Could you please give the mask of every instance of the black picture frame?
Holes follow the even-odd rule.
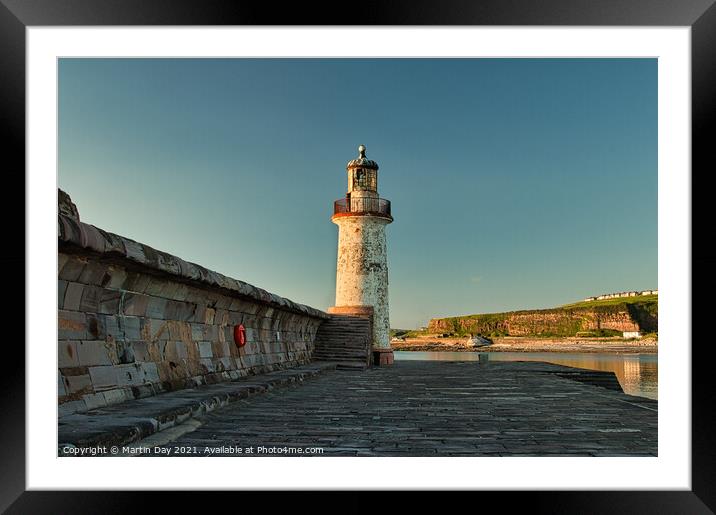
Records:
[[[700,291],[712,291],[716,253],[695,236],[712,234],[710,213],[700,198],[709,193],[706,182],[713,166],[710,159],[716,100],[716,8],[713,0],[519,0],[507,2],[496,0],[404,0],[387,2],[365,1],[355,5],[274,4],[270,2],[175,0],[171,2],[155,0],[0,0],[0,101],[2,108],[0,122],[4,153],[6,199],[24,203],[25,181],[25,29],[32,26],[143,25],[422,25],[691,26],[692,42],[692,274],[697,277]],[[707,346],[692,346],[692,487],[691,491],[479,492],[480,504],[526,502],[531,513],[712,513],[716,506],[716,440],[710,416],[712,405]],[[24,323],[8,309],[5,326],[16,330],[6,336],[4,362],[0,388],[3,420],[0,429],[0,509],[12,513],[120,513],[148,511],[149,505],[139,498],[148,494],[140,492],[25,491],[25,366],[25,354],[18,331]],[[10,209],[5,205],[5,242],[9,244],[3,254],[5,297],[17,308],[24,298],[24,276],[11,271],[27,270],[24,251],[25,225],[17,220],[25,205]],[[339,501],[346,511],[363,511],[380,502],[372,492],[353,492]],[[205,496],[173,493],[160,499],[166,512],[174,502],[186,509],[197,501],[207,508]],[[295,509],[297,498],[271,493],[272,509]],[[706,319],[708,303],[699,303],[695,296],[692,303],[692,320]],[[265,502],[267,493],[240,493],[244,502]],[[228,494],[213,492],[212,501],[218,510]],[[336,509],[334,503],[324,502],[310,510]],[[423,493],[413,492],[411,500],[423,503]],[[697,341],[699,325],[695,325],[690,339]]]

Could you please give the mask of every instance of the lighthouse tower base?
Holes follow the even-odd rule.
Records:
[[[351,213],[333,215],[332,220],[339,228],[339,235],[337,259],[336,292],[336,309],[350,311],[359,316],[367,309],[372,310],[372,336],[371,341],[374,357],[373,362],[377,365],[386,365],[392,363],[392,353],[389,334],[388,275],[385,228],[393,219],[386,216],[377,216]]]

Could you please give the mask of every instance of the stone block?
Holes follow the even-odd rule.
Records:
[[[122,298],[122,292],[117,290],[103,289],[101,295],[99,302],[98,313],[107,314],[118,314]]]
[[[70,394],[82,392],[89,392],[92,390],[93,384],[91,380],[91,376],[84,374],[85,375],[64,376],[64,380],[67,394]]]
[[[91,313],[86,313],[87,327],[87,339],[95,339],[93,340],[105,339],[107,335],[106,334],[105,319],[104,315],[98,315]]]
[[[59,275],[59,272],[67,262],[69,260],[69,256],[68,255],[61,252],[58,252],[58,265],[57,270]]]
[[[258,354],[251,354],[242,356],[241,360],[244,367],[249,368],[254,367],[263,363],[262,355]]]
[[[119,289],[125,290],[131,292],[140,293],[144,293],[150,281],[150,277],[146,275],[135,272],[127,272],[126,278]]]
[[[67,392],[65,385],[64,379],[60,373],[59,370],[57,374],[58,376],[58,397],[66,396]]]
[[[77,340],[86,338],[87,332],[87,320],[85,314],[80,312],[63,310],[58,310],[58,338],[60,339]]]
[[[180,359],[187,359],[189,356],[186,343],[182,341],[176,341],[175,343],[174,341],[176,352],[176,356]]]
[[[106,336],[114,338],[115,340],[124,339],[124,333],[121,327],[120,321],[118,317],[113,315],[102,316],[104,324]]]
[[[196,288],[187,286],[188,290],[184,299],[183,300],[188,302],[197,303],[205,303],[206,301],[203,290],[200,290]]]
[[[113,346],[105,341],[99,340],[94,341],[83,341],[77,342],[76,346],[77,354],[80,366],[87,366],[112,365],[117,359],[115,355],[113,360],[111,354],[115,353]]]
[[[58,368],[77,367],[79,366],[79,361],[76,348],[78,341],[64,340],[60,340],[58,343]]]
[[[87,261],[86,259],[75,256],[69,256],[68,258],[58,273],[58,279],[75,282],[78,280]]]
[[[204,328],[205,332],[204,335],[204,339],[212,341],[218,340],[219,336],[219,327],[214,325],[205,325]]]
[[[191,330],[191,339],[194,341],[199,341],[204,339],[205,335],[204,326],[203,324],[192,323],[190,324]]]
[[[169,331],[169,338],[173,340],[191,339],[191,330],[190,326],[185,327],[183,323],[172,320],[167,322],[167,326]]]
[[[259,309],[259,305],[257,303],[248,301],[244,303],[243,303],[241,311],[245,313],[246,314],[254,316],[258,313]]]
[[[215,341],[211,343],[212,349],[212,355],[217,358],[222,357],[225,355],[224,351],[226,346],[227,350],[229,348],[228,347],[225,342],[224,342]]]
[[[135,241],[127,238],[123,238],[123,241],[126,253],[127,258],[140,263],[145,263],[146,259],[144,251],[144,247],[142,244]]]
[[[148,341],[150,342],[145,342],[147,351],[149,355],[149,361],[157,362],[158,363],[162,361],[163,357],[162,358],[163,347],[166,342],[162,341]]]
[[[187,297],[189,296],[189,288],[186,284],[177,283],[177,289],[172,293],[174,294],[170,297],[174,300],[181,301],[188,301]]]
[[[143,373],[143,378],[145,382],[155,383],[160,381],[157,364],[152,362],[148,362],[146,363],[141,363],[141,369]]]
[[[173,299],[174,294],[178,288],[178,283],[162,278],[162,288],[157,295],[170,300]]]
[[[221,372],[225,370],[226,369],[223,362],[218,358],[213,358],[212,360],[213,364],[213,368],[215,372]]]
[[[110,253],[110,252],[115,253],[122,255],[126,254],[126,250],[124,244],[124,240],[121,236],[98,229],[102,235],[104,239],[105,247],[105,252]]]
[[[188,375],[193,376],[197,376],[203,374],[203,368],[201,367],[199,359],[197,355],[196,359],[182,360],[185,365]]]
[[[201,323],[203,324],[206,318],[206,312],[207,308],[200,299],[199,301],[190,301],[197,306],[194,313],[189,321],[195,323]],[[186,301],[189,301],[187,298]]]
[[[218,341],[222,342],[233,342],[233,334],[234,330],[233,326],[217,326],[218,336]]]
[[[161,270],[171,274],[177,275],[181,273],[181,267],[179,262],[179,258],[167,253],[159,251],[156,252],[157,258],[157,267]]]
[[[80,223],[80,242],[81,246],[92,250],[101,254],[105,252],[106,246],[105,238],[100,230],[93,226],[88,224]]]
[[[205,341],[199,341],[198,346],[199,354],[200,358],[209,358],[213,357],[213,351],[211,342]]]
[[[218,300],[216,304],[216,307],[224,310],[228,310],[228,309],[231,304],[232,298],[225,295],[221,295]]]
[[[89,374],[93,388],[96,392],[98,391],[112,389],[118,387],[117,376],[114,366],[97,366],[89,368]]]
[[[131,316],[119,316],[118,318],[121,330],[122,330],[125,339],[130,340],[141,340],[141,322],[139,317]]]
[[[127,316],[145,316],[147,312],[147,308],[150,299],[147,295],[135,293],[127,292],[124,296],[122,304],[122,313]]]
[[[64,299],[63,309],[74,311],[79,311],[83,292],[85,285],[75,282],[64,282],[67,285]]]
[[[184,359],[187,359],[188,357],[187,347],[185,343],[181,341],[168,341],[163,345],[162,359],[165,361],[178,362]]]
[[[98,313],[100,301],[103,289],[98,286],[86,285],[82,292],[82,297],[80,303],[80,310],[85,312]]]
[[[84,267],[78,279],[78,282],[90,285],[101,285],[104,277],[107,272],[109,265],[101,262],[90,260]]]
[[[260,352],[259,343],[260,342],[255,341],[251,341],[247,339],[247,342],[241,350],[242,354],[255,354]]]
[[[115,404],[129,400],[133,399],[132,395],[127,393],[125,389],[119,388],[117,389],[109,390],[101,393],[105,398],[105,403],[108,405]]]
[[[240,299],[235,298],[231,298],[231,302],[230,302],[228,307],[226,308],[230,311],[235,312],[243,311],[241,309],[242,303]]]
[[[113,368],[115,368],[116,385],[121,387],[142,385],[144,382],[144,372],[140,364],[134,363],[135,364],[119,365]]]
[[[190,321],[194,315],[197,305],[192,303],[168,300],[165,310],[165,318],[168,319],[182,321]]]
[[[121,288],[127,278],[127,273],[125,269],[117,266],[110,265],[107,269],[106,275],[103,281],[103,286],[109,289],[113,289],[117,290]]]
[[[116,348],[117,364],[127,364],[135,362],[135,357],[133,344],[130,342],[124,341],[120,341],[116,343]]]
[[[141,385],[132,386],[131,389],[132,394],[135,399],[139,399],[148,397],[152,396],[156,394],[156,390],[152,384],[143,384]]]
[[[146,307],[146,316],[156,319],[166,319],[165,313],[167,304],[167,299],[159,297],[148,297],[148,304]]]
[[[375,348],[375,346],[372,350],[372,362],[374,366],[389,366],[393,364],[394,360],[394,355],[392,349]]]
[[[150,339],[155,340],[166,340],[170,338],[168,325],[167,321],[159,319],[155,319],[151,318],[153,319],[148,319]]]
[[[131,351],[134,358],[134,361],[138,362],[153,361],[150,353],[149,344],[144,341],[133,341],[128,344],[131,346]]]
[[[150,277],[147,285],[145,289],[145,293],[152,296],[161,297],[163,296],[163,291],[167,282],[166,280],[160,278],[154,277]]]
[[[82,398],[85,403],[87,409],[90,410],[105,407],[107,404],[105,396],[101,393],[94,393],[92,394],[87,394],[82,396]]]
[[[76,413],[86,411],[86,406],[83,400],[78,400],[76,401],[71,401],[62,403],[58,405],[58,417],[62,417]]]
[[[213,358],[200,358],[199,363],[201,369],[203,374],[211,373],[215,372],[215,367]]]
[[[62,280],[58,280],[58,309],[63,309],[64,307],[64,299],[68,283],[67,281]]]
[[[228,311],[225,309],[217,309],[215,315],[214,320],[214,324],[219,325],[224,325],[228,324]]]

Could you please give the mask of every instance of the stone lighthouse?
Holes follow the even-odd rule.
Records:
[[[332,219],[339,229],[337,260],[336,291],[335,307],[328,311],[367,317],[372,313],[372,345],[373,363],[377,365],[388,365],[393,363],[393,354],[390,346],[389,329],[388,272],[385,227],[392,221],[390,201],[379,198],[377,187],[378,163],[366,158],[366,147],[360,144],[358,157],[347,163],[348,186],[345,198],[335,201]]]

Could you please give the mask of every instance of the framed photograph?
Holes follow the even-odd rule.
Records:
[[[16,222],[8,223],[13,241],[27,241],[25,258],[8,257],[8,278],[18,281],[25,269],[25,351],[13,348],[16,374],[6,374],[3,506],[10,513],[50,513],[82,494],[79,513],[133,509],[137,494],[110,490],[352,490],[356,500],[377,490],[519,491],[538,512],[598,513],[620,504],[630,512],[710,513],[716,503],[705,350],[691,343],[702,304],[691,296],[692,273],[713,263],[713,255],[692,248],[692,235],[708,216],[694,209],[705,171],[707,132],[713,123],[716,11],[710,0],[667,5],[646,0],[597,6],[550,0],[539,7],[479,3],[363,5],[349,14],[294,7],[273,12],[263,5],[177,2],[170,12],[151,2],[119,8],[111,3],[2,1],[3,128],[25,202],[25,236]]]

